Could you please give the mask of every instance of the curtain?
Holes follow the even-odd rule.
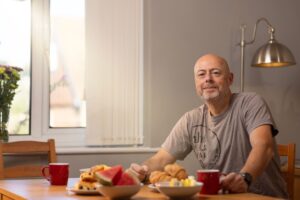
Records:
[[[138,145],[143,143],[142,125],[143,119],[143,93],[143,86],[142,35],[142,0],[90,0],[86,2],[86,87],[87,117],[86,140],[87,145]]]

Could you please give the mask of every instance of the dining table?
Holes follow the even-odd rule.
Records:
[[[65,200],[105,200],[110,199],[97,193],[92,195],[79,194],[75,193],[68,189],[73,187],[78,180],[78,178],[68,178],[68,185],[58,186],[52,185],[45,179],[33,179],[11,180],[0,180],[0,200]],[[270,197],[252,193],[228,194],[204,195],[199,193],[188,199],[197,200],[259,200],[274,200],[279,198]],[[167,200],[170,198],[163,194],[152,190],[146,185],[144,185],[139,192],[134,195],[129,199],[136,200]]]

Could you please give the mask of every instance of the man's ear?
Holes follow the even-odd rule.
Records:
[[[232,85],[234,78],[234,74],[232,73],[230,73],[228,79],[229,81],[229,85]]]

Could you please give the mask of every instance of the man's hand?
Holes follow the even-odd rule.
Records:
[[[173,163],[176,161],[175,157],[173,156],[165,150],[164,149],[160,149],[157,153],[147,160],[141,165],[134,163],[132,163],[129,169],[138,176],[139,179],[143,182],[147,181],[148,176],[150,173],[151,172],[157,170],[163,170],[164,166],[168,164]]]
[[[130,167],[130,170],[134,172],[136,174],[140,181],[145,182],[145,180],[147,177],[149,170],[147,166],[145,165],[141,165],[134,163],[132,163]]]
[[[238,173],[230,173],[221,178],[221,186],[224,192],[235,193],[242,193],[247,192],[248,188],[248,186],[243,177]]]

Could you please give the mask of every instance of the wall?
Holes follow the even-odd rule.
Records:
[[[237,45],[240,39],[240,24],[247,24],[246,39],[250,40],[255,22],[259,17],[266,17],[275,28],[275,35],[279,42],[288,46],[293,53],[298,63],[300,63],[300,21],[296,20],[299,16],[300,1],[263,0],[246,1],[232,0],[223,1],[211,0],[169,0],[157,1],[145,0],[145,112],[145,132],[151,139],[151,144],[157,144],[161,143],[180,116],[185,112],[198,105],[200,102],[195,94],[193,78],[193,66],[198,56],[210,52],[218,54],[226,58],[235,76],[233,91],[239,91],[240,71],[240,49]],[[257,92],[265,98],[271,109],[280,132],[277,138],[279,143],[296,142],[298,147],[297,156],[300,160],[300,72],[299,65],[274,69],[250,68],[250,63],[255,50],[268,40],[267,27],[263,22],[259,24],[255,43],[246,47],[245,76],[245,91]]]
[[[193,66],[198,56],[210,52],[218,54],[226,58],[235,76],[235,81],[232,88],[235,93],[239,90],[240,54],[240,48],[236,45],[240,38],[240,27],[243,23],[247,25],[246,38],[250,39],[256,20],[261,17],[266,17],[275,28],[278,41],[288,46],[293,53],[298,63],[300,63],[300,24],[299,17],[300,1],[292,0],[288,1],[276,0],[254,0],[250,1],[230,0],[223,1],[215,0],[144,0],[144,63],[145,67],[144,122],[144,129],[146,146],[158,147],[163,141],[181,115],[185,112],[197,106],[201,103],[195,93],[193,78]],[[258,27],[256,43],[246,46],[245,77],[245,91],[251,91],[259,93],[265,98],[271,109],[280,132],[276,139],[281,143],[293,142],[297,143],[297,158],[300,159],[300,72],[299,65],[276,69],[251,68],[250,64],[254,51],[268,39],[267,28],[263,22]],[[132,162],[140,162],[152,154],[147,153],[131,154],[114,154],[100,153],[87,155],[59,155],[60,160],[69,161],[72,165],[72,175],[76,174],[78,169],[86,167],[99,162],[111,164],[119,163],[128,166]],[[190,172],[194,172],[198,165],[192,154],[183,164]]]

